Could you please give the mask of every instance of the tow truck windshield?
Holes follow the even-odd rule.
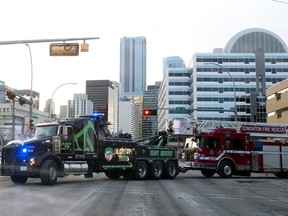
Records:
[[[47,125],[43,126],[37,126],[36,128],[35,135],[33,136],[37,137],[50,136],[56,136],[57,134],[58,125]]]

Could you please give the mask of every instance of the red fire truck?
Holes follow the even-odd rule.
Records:
[[[185,172],[191,169],[199,169],[203,175],[207,177],[211,177],[216,173],[223,178],[228,178],[234,175],[250,176],[251,172],[264,173],[272,173],[279,177],[288,177],[288,152],[287,133],[288,125],[281,125],[261,123],[235,123],[228,125],[223,124],[223,122],[219,122],[219,124],[214,124],[215,127],[209,131],[201,132],[195,135],[195,138],[197,142],[197,147],[188,151],[186,149],[185,155],[180,163],[180,171]]]

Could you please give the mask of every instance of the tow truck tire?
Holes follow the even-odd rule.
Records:
[[[121,172],[119,171],[105,171],[105,174],[108,178],[113,179],[119,179],[121,176]]]
[[[164,173],[163,177],[166,179],[175,179],[178,173],[177,172],[177,167],[175,162],[173,161],[168,161],[166,165],[165,163],[164,169]]]
[[[133,179],[133,172],[131,171],[123,171],[122,174],[123,178],[127,180],[129,180]]]
[[[154,180],[158,180],[162,178],[163,172],[164,172],[162,163],[159,161],[154,161],[149,168],[149,178]]]
[[[147,179],[148,173],[148,166],[146,162],[142,161],[138,161],[136,165],[135,169],[133,173],[133,178],[136,180],[143,180]]]
[[[231,163],[232,162],[226,161],[224,161],[220,163],[219,169],[218,173],[221,178],[231,178],[233,174],[233,167]]]
[[[42,184],[47,185],[53,185],[57,182],[58,172],[58,168],[56,162],[52,160],[48,160],[44,161],[40,169],[40,176]]]
[[[207,169],[202,169],[201,172],[203,176],[211,178],[209,177],[212,177],[214,175],[216,171],[215,170]]]
[[[28,178],[27,176],[22,176],[12,175],[11,177],[10,175],[11,181],[15,184],[25,184],[27,182]]]

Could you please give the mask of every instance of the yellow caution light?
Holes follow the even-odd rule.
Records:
[[[89,44],[84,41],[81,45],[81,52],[88,52],[89,50]]]

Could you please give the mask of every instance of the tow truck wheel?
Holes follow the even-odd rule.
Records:
[[[207,169],[202,169],[201,172],[203,176],[208,177],[212,177],[215,173],[216,171],[215,170]]]
[[[232,177],[233,173],[233,169],[232,164],[228,161],[224,161],[220,163],[219,169],[218,173],[221,178],[228,178]]]
[[[138,161],[137,163],[134,171],[133,174],[134,179],[139,180],[143,180],[147,178],[148,174],[148,166],[146,162],[142,161]]]
[[[27,176],[22,176],[12,175],[11,177],[10,175],[11,181],[15,184],[25,184],[27,182],[28,178]]]
[[[58,172],[58,168],[56,162],[52,160],[45,160],[40,169],[40,176],[42,184],[47,185],[53,185],[57,182]]]
[[[133,172],[131,171],[124,171],[123,170],[122,175],[124,178],[124,179],[129,180],[131,180],[133,177]]]
[[[172,161],[168,161],[166,165],[164,167],[164,178],[169,179],[175,179],[177,175],[177,168],[176,163]]]
[[[149,178],[152,179],[157,180],[162,178],[163,172],[163,166],[161,162],[159,161],[154,161],[150,167],[149,170]]]
[[[108,178],[113,179],[119,179],[121,176],[121,172],[119,171],[105,171],[105,174]]]

